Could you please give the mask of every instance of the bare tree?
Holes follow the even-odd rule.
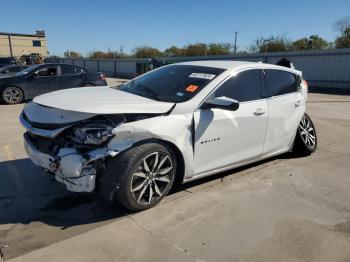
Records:
[[[346,16],[342,18],[337,21],[333,24],[334,29],[342,34],[350,27],[350,16]]]
[[[336,38],[335,43],[335,47],[338,48],[350,48],[350,17],[348,16],[340,19],[334,24],[334,28],[340,33],[338,37]]]

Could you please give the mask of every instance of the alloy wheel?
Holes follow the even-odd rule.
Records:
[[[174,170],[172,161],[170,156],[163,152],[154,152],[150,154],[143,158],[140,164],[132,176],[131,181],[131,185],[130,190],[132,196],[138,204],[150,204],[158,199],[163,196],[171,182],[174,175]]]
[[[17,103],[21,101],[21,94],[19,90],[15,88],[9,88],[4,91],[3,98],[5,101],[5,102],[13,104],[13,103]]]
[[[302,119],[299,124],[299,131],[302,139],[305,145],[311,149],[313,149],[316,145],[316,135],[314,127],[312,123],[309,118],[308,118],[304,115]]]

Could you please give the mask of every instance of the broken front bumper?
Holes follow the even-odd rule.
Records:
[[[93,162],[110,154],[105,148],[98,148],[87,153],[87,158],[78,153],[74,148],[61,148],[58,154],[54,157],[39,151],[30,140],[28,133],[24,133],[24,146],[27,154],[34,164],[55,175],[56,181],[63,183],[68,190],[74,192],[92,192],[95,187],[96,173],[97,171],[93,164]]]

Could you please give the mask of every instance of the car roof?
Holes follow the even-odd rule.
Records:
[[[201,60],[199,61],[190,61],[186,62],[176,63],[178,65],[191,65],[196,66],[211,67],[224,69],[229,70],[249,68],[264,69],[277,69],[292,72],[297,74],[301,74],[301,72],[297,70],[294,69],[276,65],[259,62],[242,61],[222,60]]]
[[[45,63],[41,64],[36,64],[39,66],[48,66],[46,65],[51,66],[55,66],[62,65],[73,66],[78,67],[84,69],[82,66],[72,64],[60,63]],[[85,70],[87,70],[86,68]]]

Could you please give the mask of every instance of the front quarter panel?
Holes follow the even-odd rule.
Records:
[[[192,176],[194,168],[193,161],[192,132],[192,114],[187,114],[185,115],[172,115],[155,117],[138,121],[123,124],[117,127],[113,131],[115,137],[109,142],[108,146],[109,150],[114,150],[120,152],[125,150],[131,147],[135,144],[152,139],[160,140],[174,145],[182,154],[184,161],[184,177]]]

